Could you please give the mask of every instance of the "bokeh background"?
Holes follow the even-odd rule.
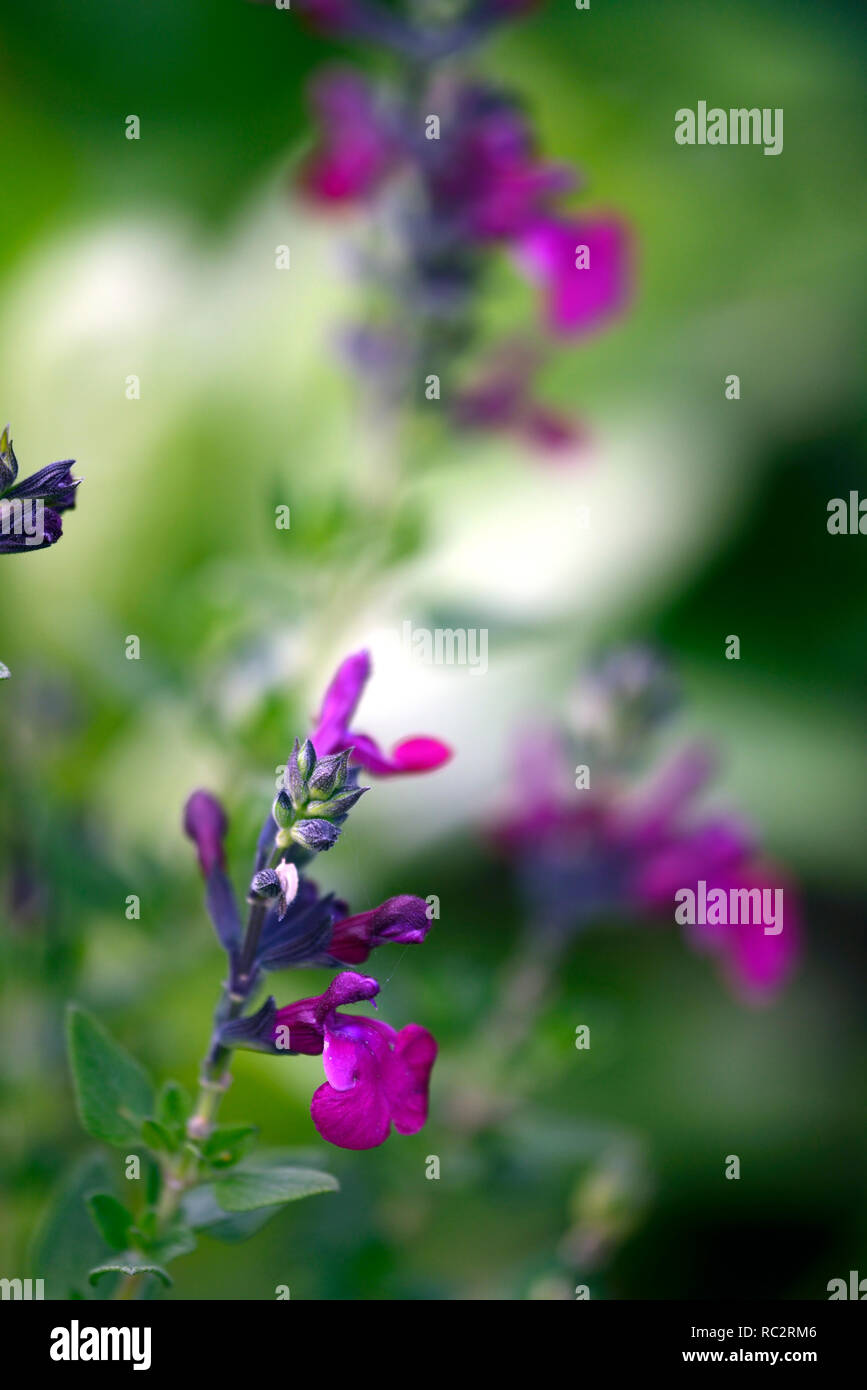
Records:
[[[364,1155],[325,1151],[308,1117],[320,1061],[240,1057],[224,1113],[339,1174],[343,1192],[286,1209],[245,1246],[208,1241],[174,1266],[174,1298],[271,1298],[282,1283],[299,1299],[567,1298],[580,1280],[599,1298],[824,1297],[827,1280],[865,1266],[864,1008],[865,605],[863,537],[827,535],[827,501],[866,486],[860,392],[864,274],[864,37],[855,4],[621,2],[581,12],[558,0],[495,41],[479,65],[524,95],[548,151],[586,174],[582,206],[612,209],[632,223],[639,248],[638,294],[617,326],[555,357],[543,380],[547,399],[580,415],[590,438],[575,460],[553,464],[501,440],[453,437],[422,417],[403,452],[375,425],[335,346],[356,297],[345,244],[352,224],[317,219],[291,193],[291,172],[310,140],[304,87],[313,69],[338,55],[381,69],[381,60],[315,39],[289,16],[237,0],[0,4],[0,413],[10,420],[23,473],[72,454],[86,480],[60,546],[34,557],[1,559],[0,654],[14,675],[0,687],[0,1060],[0,1271],[63,1278],[32,1238],[58,1184],[92,1152],[74,1114],[63,1049],[62,1007],[73,996],[95,1011],[155,1073],[194,1082],[221,971],[179,811],[190,789],[205,784],[225,797],[233,818],[229,851],[240,884],[277,765],[308,723],[336,660],[366,641],[377,659],[361,722],[384,740],[427,730],[455,746],[456,759],[436,776],[377,784],[319,875],[360,909],[400,890],[440,896],[441,918],[422,951],[380,951],[383,1017],[429,1025],[441,1043],[428,1128]],[[656,641],[673,656],[686,686],[685,728],[710,736],[720,750],[719,800],[744,810],[802,885],[809,947],[797,979],[770,1009],[736,1003],[674,928],[593,928],[575,946],[519,1062],[524,1100],[499,1130],[468,1138],[446,1124],[448,1089],[472,1074],[474,1030],[491,1007],[523,917],[512,877],[479,833],[506,791],[515,726],[562,710],[589,651],[634,638]],[[677,147],[673,111],[698,102],[785,108],[785,149]],[[382,637],[408,618],[416,625],[489,629],[488,674],[406,664]],[[504,258],[490,265],[483,331],[521,330],[537,306]],[[277,978],[284,1000],[320,989],[326,974]],[[275,271],[274,246],[291,244],[292,270]],[[591,1051],[573,1049],[575,1024],[591,1025]],[[723,659],[727,634],[741,636],[741,661]],[[723,1179],[728,1153],[741,1156],[742,1180]],[[741,376],[741,400],[724,399],[725,375]],[[291,507],[291,530],[275,530],[274,507]],[[125,920],[127,894],[141,896],[141,920]],[[141,140],[124,138],[127,115],[141,117]],[[441,1180],[425,1179],[426,1156],[440,1156]],[[141,639],[141,660],[124,659],[130,634]]]

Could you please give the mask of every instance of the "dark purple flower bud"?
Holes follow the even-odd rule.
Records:
[[[11,496],[0,500],[0,553],[25,553],[50,547],[61,538],[63,527],[60,515],[38,500],[15,498]]]
[[[74,460],[63,460],[47,465],[28,478],[16,483],[18,472],[18,464],[7,424],[0,438],[0,497],[43,503],[46,508],[58,513],[74,507],[76,490],[81,480],[73,478],[71,471]]]
[[[417,944],[423,942],[431,926],[425,902],[415,895],[396,895],[372,910],[342,919],[334,924],[331,939],[327,949],[332,957],[343,964],[356,965],[366,960],[374,948],[386,943]]]
[[[5,495],[10,498],[40,500],[48,507],[59,513],[75,507],[76,491],[82,480],[73,478],[71,471],[74,460],[65,460],[50,464],[8,490]]]
[[[206,881],[206,905],[219,940],[232,960],[241,938],[241,923],[232,887],[225,871],[225,856],[223,842],[228,826],[226,814],[218,800],[207,792],[199,790],[190,797],[184,811],[184,830],[196,845],[200,865]]]
[[[309,778],[309,790],[313,800],[326,800],[338,789],[342,787],[345,782],[350,755],[353,750],[349,748],[339,753],[326,756],[319,760]]]
[[[332,822],[322,819],[315,818],[300,820],[291,830],[291,839],[303,848],[315,852],[328,850],[336,843],[340,833],[340,827]]]
[[[282,891],[277,873],[271,868],[255,873],[251,881],[249,893],[251,898],[262,899],[274,899],[280,896]]]
[[[186,804],[183,823],[185,832],[195,843],[202,872],[207,877],[215,866],[225,867],[225,860],[223,841],[228,828],[228,819],[219,801],[209,793],[200,789],[191,795]]]

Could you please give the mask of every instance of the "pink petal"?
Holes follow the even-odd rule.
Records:
[[[311,1104],[311,1115],[316,1129],[329,1143],[351,1150],[363,1150],[380,1146],[389,1135],[390,1119],[387,1102],[381,1090],[357,1085],[351,1089],[338,1091],[325,1082],[314,1093]]]
[[[375,775],[387,776],[430,771],[442,765],[452,757],[452,750],[440,740],[426,736],[416,736],[401,741],[395,745],[390,754],[385,754],[375,740],[366,735],[353,732],[351,740],[354,750],[352,761]]]
[[[354,714],[371,671],[370,655],[365,649],[349,656],[342,662],[326,691],[318,718],[316,730],[310,737],[319,758],[342,751],[351,743],[348,733],[348,724]]]
[[[411,1024],[403,1028],[398,1035],[386,1074],[386,1088],[391,1116],[397,1130],[403,1134],[414,1134],[423,1127],[427,1118],[430,1074],[437,1054],[437,1044],[431,1033],[419,1025]]]

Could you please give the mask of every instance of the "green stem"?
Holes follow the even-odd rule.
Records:
[[[208,1137],[213,1129],[222,1099],[231,1082],[226,1063],[232,1050],[214,1041],[203,1062],[196,1099],[187,1127],[188,1142],[174,1161],[167,1161],[163,1166],[163,1183],[155,1211],[157,1236],[164,1234],[176,1216],[184,1194],[199,1181],[199,1157],[195,1144]],[[250,910],[239,960],[236,992],[230,992],[225,985],[215,1013],[215,1035],[219,1024],[238,1017],[246,1004],[253,983],[252,968],[258,943],[267,913],[267,904],[257,900],[249,901]],[[138,1297],[147,1276],[139,1273],[125,1275],[114,1295],[114,1300],[127,1301]],[[272,857],[271,863],[282,850],[277,849]]]

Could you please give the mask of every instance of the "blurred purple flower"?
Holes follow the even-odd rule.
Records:
[[[495,843],[518,865],[526,896],[546,928],[566,934],[593,918],[634,914],[654,919],[675,913],[675,892],[704,884],[711,889],[784,887],[786,876],[759,855],[753,834],[739,817],[701,814],[695,803],[712,778],[715,760],[705,746],[686,746],[656,770],[644,786],[610,764],[611,749],[590,761],[592,784],[576,788],[570,772],[587,747],[574,749],[558,731],[537,731],[518,743],[515,806],[492,827]],[[731,987],[743,999],[758,1003],[773,996],[789,979],[801,951],[800,915],[795,890],[790,886],[783,891],[783,930],[767,935],[761,924],[736,924],[689,927],[688,938],[696,948],[715,954]],[[652,710],[663,672],[648,661],[648,703]],[[660,699],[654,713],[662,718],[669,706]],[[610,725],[618,726],[617,712],[612,712]]]
[[[471,0],[457,12],[432,16],[404,15],[367,0],[315,4],[302,2],[301,13],[324,13],[341,34],[389,49],[404,60],[403,81],[375,88],[363,75],[342,69],[316,79],[310,96],[318,129],[317,143],[299,178],[304,192],[326,210],[370,204],[378,232],[357,260],[360,272],[390,311],[378,314],[375,328],[359,326],[352,335],[354,366],[373,380],[382,405],[388,410],[416,398],[422,380],[448,380],[449,420],[462,427],[506,431],[542,453],[571,458],[579,431],[567,418],[533,398],[530,380],[498,376],[496,362],[464,386],[454,364],[474,338],[482,277],[492,249],[508,247],[519,270],[543,288],[540,320],[552,343],[596,331],[623,309],[632,294],[632,238],[615,218],[575,218],[562,204],[580,183],[572,169],[541,157],[532,123],[514,96],[441,61],[478,43],[500,25],[533,8],[529,0]]]
[[[460,428],[508,433],[524,440],[551,457],[571,452],[585,440],[586,435],[572,420],[535,400],[532,391],[534,375],[540,365],[540,354],[521,348],[510,348],[499,353],[482,376],[459,391],[452,407],[452,418]]]
[[[301,179],[302,189],[317,202],[327,205],[359,201],[376,192],[384,179],[392,171],[399,152],[398,146],[379,111],[372,90],[362,77],[351,70],[333,70],[317,78],[312,87],[311,100],[320,127],[320,144],[303,168]]]

